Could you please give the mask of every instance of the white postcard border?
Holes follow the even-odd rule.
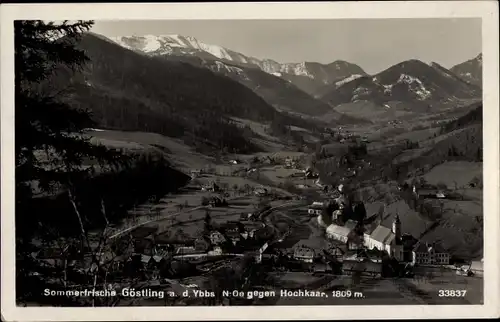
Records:
[[[304,319],[350,319],[354,320],[390,318],[464,318],[499,317],[499,311],[499,230],[500,226],[499,195],[499,99],[498,5],[496,1],[439,1],[353,2],[327,3],[201,3],[163,4],[38,4],[3,5],[0,9],[1,35],[1,197],[1,237],[2,243],[1,298],[2,318],[8,321],[43,321],[140,320],[205,320]],[[483,131],[484,161],[483,165],[484,181],[484,305],[444,305],[364,306],[309,306],[197,307],[56,308],[42,307],[18,308],[15,304],[14,185],[14,61],[13,20],[26,19],[57,20],[122,20],[137,19],[188,20],[281,19],[292,19],[441,18],[462,18],[466,17],[482,18],[483,42],[483,108],[484,122]]]

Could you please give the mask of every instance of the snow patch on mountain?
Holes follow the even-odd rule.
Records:
[[[230,66],[223,63],[219,61],[216,61],[215,64],[210,67],[213,71],[218,72],[227,72],[236,74],[243,78],[243,79],[248,80],[248,78],[243,70],[243,69],[234,66]]]
[[[363,76],[359,74],[354,74],[341,80],[335,83],[336,86],[338,87],[345,84],[350,82]]]
[[[219,59],[236,63],[251,64],[270,74],[281,77],[287,74],[307,77],[313,79],[319,76],[326,85],[329,81],[323,76],[324,71],[316,72],[317,66],[311,67],[307,62],[295,63],[280,63],[270,59],[259,59],[242,54],[225,48],[221,46],[208,44],[190,36],[184,36],[176,34],[160,35],[130,36],[110,37],[110,40],[128,49],[152,55],[191,55],[196,56],[202,54],[202,57],[210,56],[215,59]],[[329,64],[337,70],[341,70],[347,67],[348,62],[339,61]],[[346,82],[350,81],[346,78]]]
[[[353,96],[351,100],[353,102],[357,101],[359,100],[361,96],[366,95],[370,93],[370,91],[368,88],[362,87],[357,87],[353,92],[354,95]]]
[[[310,74],[305,62],[301,62],[303,63],[295,63],[283,64],[280,71],[285,73],[292,74],[300,76],[305,76],[310,78],[314,78],[315,77],[311,74]]]
[[[408,85],[412,91],[416,93],[419,100],[424,100],[430,97],[433,94],[428,90],[426,89],[421,80],[415,77],[405,74],[401,74],[399,79],[398,79],[397,83],[404,83]]]

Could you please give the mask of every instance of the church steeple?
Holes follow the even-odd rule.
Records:
[[[392,226],[392,232],[395,234],[396,240],[399,243],[401,239],[401,222],[398,214],[396,214]]]

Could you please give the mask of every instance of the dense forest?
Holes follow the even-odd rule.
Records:
[[[441,129],[441,133],[448,133],[453,131],[459,129],[463,128],[469,125],[478,124],[482,124],[482,118],[483,108],[482,102],[471,106],[472,110],[458,119],[451,121],[445,124]]]

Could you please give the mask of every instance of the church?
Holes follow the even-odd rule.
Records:
[[[396,260],[401,261],[403,260],[403,247],[401,237],[401,223],[400,219],[397,214],[392,224],[392,229],[386,227],[382,225],[378,225],[371,233],[367,231],[364,234],[364,242],[365,246],[369,249],[376,249],[384,251],[388,254],[396,259]]]

